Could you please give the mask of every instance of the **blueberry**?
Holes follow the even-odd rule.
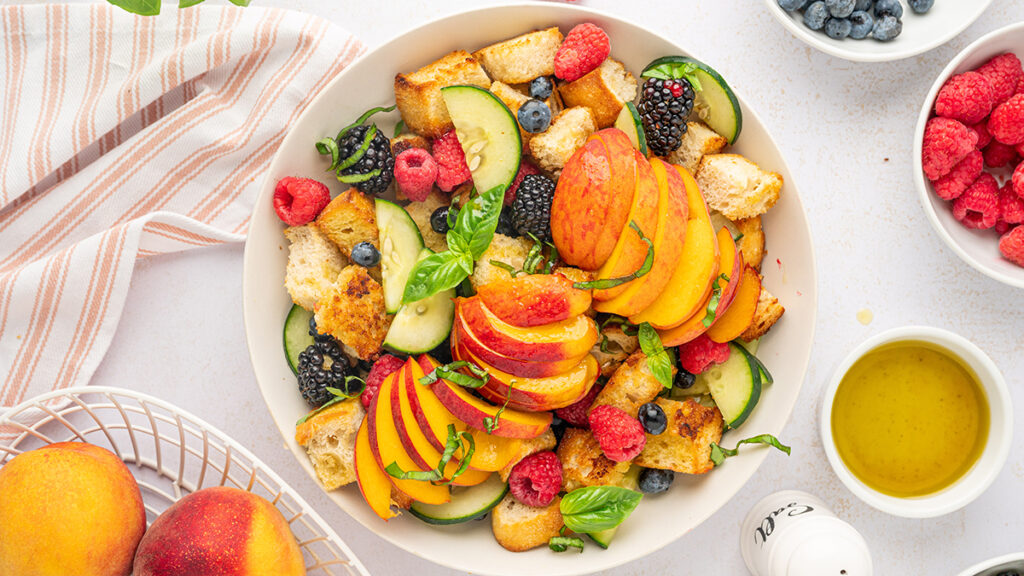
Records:
[[[877,0],[874,7],[874,15],[877,19],[887,15],[892,16],[898,19],[903,17],[903,7],[898,0]]]
[[[995,576],[1019,576],[1019,573],[1016,571],[1003,571],[1005,572],[1001,572]]]
[[[518,110],[518,120],[521,127],[527,132],[534,133],[538,133],[546,131],[550,124],[551,118],[551,110],[543,101],[536,99],[531,99],[524,103]]]
[[[439,234],[446,234],[449,229],[448,219],[450,214],[453,221],[459,211],[448,206],[442,206],[435,210],[430,217],[430,222],[432,230]]]
[[[807,4],[808,0],[778,0],[778,4],[782,9],[790,12],[800,10]]]
[[[856,0],[825,0],[825,3],[830,15],[835,18],[847,18],[855,10]]]
[[[849,37],[856,39],[862,39],[868,36],[871,32],[874,24],[874,20],[868,12],[860,10],[854,12],[849,19],[851,26]]]
[[[849,19],[843,18],[832,18],[827,21],[825,28],[825,33],[831,38],[838,40],[844,39],[849,36],[852,29],[852,24]]]
[[[898,18],[888,15],[877,19],[873,27],[872,34],[875,39],[881,41],[889,41],[899,36],[902,30],[902,23]]]
[[[855,5],[855,11],[867,11],[872,8],[874,0],[856,0]]]
[[[531,98],[542,100],[545,100],[552,95],[553,87],[553,82],[546,76],[540,76],[531,81],[529,87],[529,91]]]
[[[821,30],[825,25],[826,21],[829,17],[829,13],[824,1],[818,0],[810,5],[803,13],[803,19],[805,26],[813,30]]]
[[[638,418],[642,426],[647,433],[654,435],[658,435],[665,431],[667,424],[667,419],[663,409],[657,404],[653,402],[648,402],[640,407],[638,411]]]
[[[908,3],[913,12],[920,14],[927,13],[932,7],[934,3],[934,0],[908,0]]]
[[[351,251],[351,258],[354,263],[367,268],[377,266],[380,261],[380,252],[369,242],[364,241],[356,244]]]
[[[673,472],[669,470],[665,470],[649,468],[642,471],[639,478],[639,488],[643,493],[652,494],[664,492],[668,490],[674,478]]]
[[[680,368],[675,377],[673,384],[674,387],[682,389],[689,389],[695,384],[696,376],[684,369]]]

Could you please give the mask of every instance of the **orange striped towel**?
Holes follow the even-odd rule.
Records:
[[[288,128],[317,92],[364,50],[358,39],[320,19],[290,11],[210,6],[171,11],[157,18],[136,17],[103,4],[0,7],[0,320],[0,408],[50,390],[88,383],[115,333],[136,259],[225,242],[242,242],[262,177]]]

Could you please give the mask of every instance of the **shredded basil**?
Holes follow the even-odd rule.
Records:
[[[395,126],[394,135],[396,138],[401,135],[405,127],[404,120],[399,120]]]
[[[330,407],[343,401],[360,396],[365,389],[366,383],[359,377],[350,375],[345,378],[345,385],[352,381],[357,381],[361,384],[358,390],[350,395],[337,388],[331,387],[325,389],[335,397],[316,409],[305,415],[296,422],[296,426],[300,425]]]
[[[740,445],[745,444],[755,444],[759,443],[774,447],[788,455],[792,452],[790,447],[782,444],[777,438],[769,434],[763,434],[741,440],[737,443],[736,448],[731,449],[723,448],[716,443],[712,442],[710,446],[711,450],[710,458],[715,466],[719,466],[729,457],[736,456]]]
[[[511,399],[512,385],[508,385],[507,390],[506,397],[502,406],[499,408],[494,417],[485,417],[483,420],[486,433],[491,435],[498,426],[500,417],[507,407]]]
[[[701,323],[706,327],[710,327],[715,322],[718,307],[723,289],[719,281],[730,282],[729,276],[723,273],[718,276],[713,282],[712,287],[712,295],[706,308],[706,314]]]
[[[491,266],[492,265],[505,270],[514,278],[519,274],[523,273],[523,271],[517,269],[513,266],[507,263],[492,259],[489,260]]]
[[[556,536],[551,538],[548,544],[550,549],[556,552],[564,552],[570,547],[578,549],[581,554],[584,550],[584,542],[581,538],[577,537]]]
[[[439,366],[423,377],[419,379],[419,383],[423,385],[430,385],[441,379],[443,379],[467,388],[479,388],[486,384],[490,377],[489,373],[485,370],[471,363],[464,361],[456,361],[451,363]],[[466,374],[460,370],[467,369],[474,375]]]
[[[647,245],[647,254],[643,263],[637,270],[630,274],[621,277],[606,279],[599,279],[591,281],[574,283],[574,288],[584,290],[595,289],[599,289],[603,290],[613,288],[639,278],[647,274],[653,266],[654,260],[654,248],[651,240],[647,238],[636,222],[631,220],[629,225]]]
[[[463,448],[463,454],[460,465],[450,478],[440,484],[449,484],[468,469],[469,464],[475,451],[475,440],[469,432],[457,432],[453,423],[447,426],[448,435],[444,451],[436,468],[428,471],[403,471],[397,462],[392,462],[385,467],[385,471],[392,477],[402,480],[409,480],[438,482],[444,479],[444,471],[452,457],[459,448]]]

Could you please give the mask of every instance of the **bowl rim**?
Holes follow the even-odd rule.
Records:
[[[930,518],[945,515],[965,507],[986,491],[1003,469],[1009,454],[1013,437],[1013,417],[1011,396],[1001,371],[986,353],[971,341],[951,331],[931,326],[903,326],[884,331],[863,341],[847,354],[835,370],[823,394],[820,413],[820,436],[829,464],[842,483],[859,499],[875,509],[896,516],[908,518]],[[899,498],[883,494],[869,487],[854,476],[838,454],[832,434],[831,415],[835,395],[841,381],[853,364],[869,352],[889,343],[916,340],[934,343],[974,368],[988,400],[990,415],[1000,414],[1003,425],[1002,431],[994,429],[995,418],[990,416],[990,428],[985,447],[976,464],[949,487],[932,494],[918,498]],[[987,454],[995,454],[985,469],[979,465]],[[952,487],[961,487],[953,492]]]
[[[1001,567],[1001,565],[1011,562],[1024,561],[1024,552],[1017,552],[1015,553],[1009,553],[982,561],[967,568],[958,574],[958,576],[977,576],[983,571]]]
[[[697,59],[702,59],[697,52],[682,47],[675,41],[628,18],[590,7],[565,4],[550,4],[527,0],[513,0],[501,4],[460,9],[445,13],[419,24],[406,28],[363,53],[326,85],[307,105],[307,109],[312,109],[331,92],[334,86],[344,81],[347,72],[380,50],[406,35],[437,25],[446,20],[465,17],[470,14],[524,8],[549,10],[556,13],[553,19],[569,13],[580,19],[599,18],[645,31]],[[813,350],[818,308],[818,277],[812,230],[809,225],[808,213],[800,195],[795,176],[778,143],[758,113],[748,105],[742,94],[736,94],[746,114],[764,128],[764,136],[778,153],[781,163],[778,169],[790,175],[790,199],[805,218],[808,241],[808,258],[806,263],[812,290],[801,295],[803,306],[808,308],[810,329],[808,336],[810,344],[804,352],[802,360],[798,360],[801,377],[798,389],[785,409],[785,417],[773,434],[780,434],[790,419],[799,400],[799,392],[805,384]],[[250,314],[256,314],[249,293],[254,287],[246,279],[250,260],[257,258],[254,250],[250,250],[250,235],[246,241],[243,257],[243,317],[251,365],[256,366],[256,336],[249,331],[247,319]],[[465,566],[444,561],[435,556],[423,556],[402,540],[391,538],[386,533],[364,524],[341,506],[336,505],[363,528],[401,549],[438,565],[459,570],[467,570]],[[704,514],[695,515],[692,527],[698,526],[717,513],[749,482],[768,456],[769,451],[752,451],[747,456],[754,464],[754,472],[727,495],[721,506]],[[675,538],[643,548],[639,554],[607,561],[597,569],[608,570],[640,559],[654,553],[682,537],[687,532],[680,532]],[[281,150],[285,149],[291,132],[285,136],[271,161],[261,192],[261,199]],[[260,376],[255,374],[260,392],[278,429],[283,430],[274,411],[269,409],[269,402],[264,385],[259,384]],[[504,574],[504,572],[475,568],[474,574]],[[568,571],[558,570],[551,574],[585,574],[590,572],[577,570]]]
[[[974,269],[991,278],[1005,284],[1019,288],[1024,288],[1024,268],[1018,278],[987,266],[973,257],[956,241],[939,220],[938,215],[931,201],[933,193],[929,183],[924,175],[922,158],[924,133],[926,125],[931,116],[936,96],[941,88],[965,60],[973,56],[987,43],[1006,34],[1024,31],[1024,22],[1018,22],[998,29],[988,33],[973,42],[957,54],[939,74],[924,100],[914,134],[913,160],[914,164],[914,180],[922,207],[928,220],[939,237],[958,257]]]
[[[778,4],[778,0],[765,0],[769,7],[770,11],[777,20],[795,36],[809,45],[829,55],[857,62],[887,62],[905,59],[930,51],[948,42],[960,34],[978,19],[990,6],[993,0],[982,0],[974,17],[962,20],[960,24],[944,34],[937,35],[932,39],[914,48],[889,52],[873,53],[860,52],[843,48],[822,33],[808,29],[802,26],[788,16],[786,12]]]

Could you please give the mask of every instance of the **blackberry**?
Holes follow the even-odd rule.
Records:
[[[335,397],[326,388],[336,388],[348,394],[358,392],[358,383],[354,381],[348,382],[348,360],[337,343],[334,339],[330,341],[319,341],[311,345],[299,354],[298,369],[298,384],[300,392],[308,404],[313,407],[319,407]]]
[[[695,95],[692,85],[685,79],[672,79],[648,78],[644,83],[638,108],[648,145],[654,155],[665,156],[678,148],[681,144],[683,135],[687,130],[686,120],[693,108]]]
[[[317,325],[316,326],[315,316],[310,316],[308,334],[313,338],[315,342],[333,342],[334,338],[327,334],[323,334],[319,333]]]
[[[342,133],[337,140],[341,167],[357,158],[354,163],[338,171],[338,180],[352,185],[362,192],[375,195],[383,193],[391,183],[394,173],[394,160],[389,139],[373,124],[356,126]]]
[[[550,178],[542,175],[528,175],[523,178],[518,189],[512,207],[512,225],[519,235],[524,235],[531,233],[542,241],[551,241],[550,212],[556,185]]]
[[[520,236],[514,227],[513,222],[513,212],[512,207],[507,206],[502,208],[499,218],[498,224],[496,229],[496,233],[515,238]]]

